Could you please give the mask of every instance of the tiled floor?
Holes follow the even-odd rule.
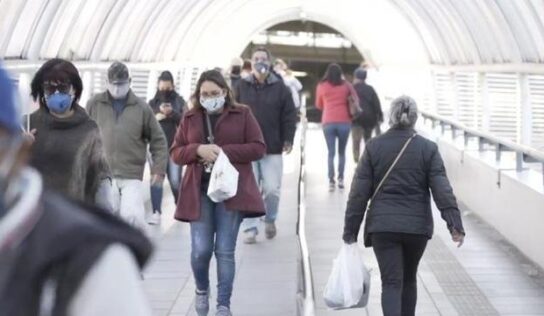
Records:
[[[499,234],[468,211],[464,218],[467,235],[466,244],[458,250],[451,241],[438,213],[436,217],[436,235],[430,243],[420,266],[418,282],[418,307],[416,315],[520,315],[544,315],[544,278],[541,271],[533,266],[501,238]],[[232,304],[233,315],[277,316],[296,315],[297,266],[296,207],[297,153],[293,153],[286,161],[278,238],[268,242],[261,236],[258,245],[246,246],[239,240],[237,252],[237,273]],[[320,130],[310,130],[308,134],[307,191],[307,224],[316,302],[316,315],[382,315],[380,304],[380,280],[378,267],[371,249],[362,249],[366,263],[371,270],[372,280],[370,303],[366,309],[337,311],[327,310],[322,299],[322,292],[332,266],[332,262],[340,247],[344,212],[348,189],[329,193],[326,178],[326,165],[325,144]],[[144,285],[156,315],[194,315],[192,304],[194,285],[189,264],[190,246],[189,225],[172,221],[171,214],[173,210],[171,197],[167,197],[164,202],[167,206],[162,225],[151,232],[156,242],[157,250],[151,264],[145,272]],[[347,154],[346,179],[350,179],[354,166],[349,145]],[[211,266],[211,281],[215,284],[215,266]]]

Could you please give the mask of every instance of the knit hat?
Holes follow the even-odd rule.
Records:
[[[116,84],[120,83],[119,84],[128,82],[130,77],[128,67],[124,64],[120,62],[114,62],[108,69],[108,81],[111,83]]]
[[[354,71],[354,78],[356,78],[360,80],[366,80],[367,75],[367,71],[364,69],[360,67]]]
[[[20,119],[20,109],[16,101],[15,88],[13,82],[6,71],[0,67],[0,126],[5,129],[11,133],[15,134],[21,132]]]

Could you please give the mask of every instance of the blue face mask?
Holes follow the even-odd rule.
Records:
[[[60,93],[55,93],[46,97],[46,105],[50,111],[56,114],[63,114],[67,112],[71,107],[72,103],[72,97],[70,94]]]

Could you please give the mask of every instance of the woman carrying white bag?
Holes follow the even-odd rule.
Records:
[[[347,245],[356,245],[361,224],[366,214],[364,237],[365,246],[372,247],[378,261],[382,282],[382,295],[381,300],[384,316],[415,316],[417,297],[417,268],[427,244],[433,233],[433,224],[430,191],[454,241],[461,247],[465,234],[457,203],[445,171],[444,165],[436,144],[429,140],[416,134],[414,127],[418,117],[417,105],[411,97],[403,96],[392,101],[390,116],[390,129],[384,134],[369,141],[359,162],[352,184],[346,211],[343,239]]]
[[[259,217],[265,214],[264,204],[252,170],[251,162],[260,159],[267,151],[260,128],[250,109],[233,101],[232,93],[221,73],[212,69],[201,74],[194,95],[194,107],[184,115],[177,132],[170,154],[175,163],[187,165],[180,192],[175,217],[179,221],[190,222],[192,243],[191,264],[196,285],[195,308],[198,316],[209,315],[209,268],[211,257],[215,253],[218,269],[218,280],[216,316],[230,316],[230,299],[232,294],[235,269],[235,249],[240,223],[244,217]]]

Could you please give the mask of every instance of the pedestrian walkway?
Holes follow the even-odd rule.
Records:
[[[451,240],[444,223],[435,207],[435,236],[429,243],[425,254],[420,265],[418,280],[418,303],[416,315],[452,315],[466,316],[471,315],[544,315],[544,277],[540,270],[527,261],[494,230],[465,208],[463,218],[467,235],[465,245],[458,249]],[[362,315],[377,316],[382,315],[380,301],[381,286],[378,266],[371,248],[363,248],[361,237],[359,241],[367,267],[371,268],[372,281],[369,305],[364,312],[357,310],[331,311],[327,309],[322,299],[322,293],[332,266],[332,261],[340,250],[345,208],[350,186],[348,182],[345,190],[329,193],[325,162],[326,152],[325,143],[320,129],[309,129],[308,134],[307,147],[311,154],[307,162],[307,228],[310,254],[316,297],[316,315],[336,315],[341,316]],[[349,146],[347,152],[347,169],[346,180],[351,180],[355,166]]]
[[[279,219],[277,224],[278,234],[272,241],[266,240],[263,230],[258,237],[258,243],[254,245],[243,244],[243,236],[240,232],[236,255],[237,269],[232,300],[232,313],[237,316],[272,316],[296,314],[297,262],[298,245],[296,233],[297,205],[298,164],[299,154],[295,149],[289,156],[285,156],[284,167],[283,190],[280,205]],[[184,315],[191,316],[195,315],[193,302],[195,287],[190,266],[190,224],[173,221],[173,197],[165,195],[164,205],[168,205],[163,214],[163,220],[160,227],[152,227],[150,231],[156,244],[156,251],[149,266],[144,273],[144,286],[150,300],[155,315],[160,316],[173,315],[179,316]],[[209,315],[214,315],[216,294],[216,272],[215,259],[211,260],[210,276],[212,295],[210,302],[211,309]]]
[[[435,214],[435,236],[429,243],[420,267],[418,281],[419,297],[417,315],[467,316],[472,315],[544,315],[544,279],[542,271],[526,260],[496,232],[468,210],[464,209],[464,219],[467,236],[465,245],[458,250],[451,240],[439,213]],[[240,237],[237,253],[237,270],[232,305],[233,315],[273,316],[296,315],[297,263],[297,238],[295,233],[297,196],[297,170],[298,153],[294,152],[286,161],[284,176],[278,236],[272,241],[268,241],[261,235],[258,245],[244,245]],[[332,266],[332,261],[340,248],[345,206],[350,182],[346,183],[346,190],[329,193],[326,175],[326,151],[322,131],[315,127],[308,130],[307,151],[307,230],[315,291],[316,315],[356,315],[381,316],[379,270],[372,251],[361,246],[366,263],[371,270],[372,281],[369,305],[366,309],[335,311],[327,309],[322,300],[322,294]],[[157,249],[151,264],[146,270],[144,284],[152,305],[155,315],[195,315],[193,306],[194,286],[189,263],[190,253],[189,225],[172,221],[173,206],[166,208],[161,227],[152,230]],[[355,166],[348,145],[347,154],[346,180],[351,180]],[[212,263],[211,273],[212,287],[212,303],[215,296],[215,267]],[[165,205],[173,205],[169,195],[165,200]]]

